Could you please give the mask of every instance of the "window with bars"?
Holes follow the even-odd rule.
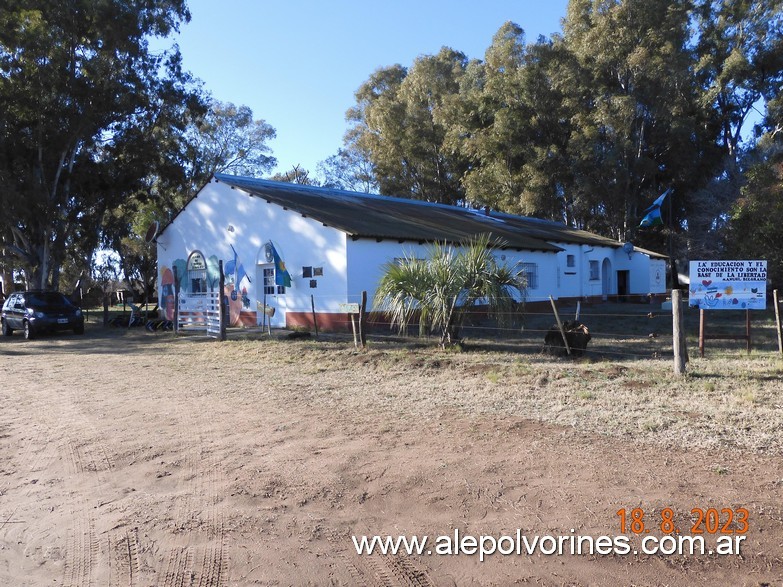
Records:
[[[263,268],[263,291],[265,295],[285,294],[286,286],[279,286],[275,284],[275,271],[274,267]]]
[[[535,263],[522,263],[522,271],[525,276],[527,287],[529,289],[537,289],[539,284],[538,283],[538,265]]]
[[[590,275],[589,279],[592,281],[596,281],[600,280],[600,271],[599,262],[596,260],[589,261]]]

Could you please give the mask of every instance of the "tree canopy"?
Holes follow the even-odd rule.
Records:
[[[562,34],[529,42],[521,26],[509,21],[495,35],[481,60],[471,60],[457,50],[445,47],[436,55],[421,55],[409,68],[399,64],[378,69],[356,92],[356,105],[346,114],[351,124],[345,145],[361,145],[381,193],[470,206],[489,206],[503,211],[538,216],[661,250],[672,231],[681,256],[729,254],[725,245],[732,219],[740,218],[734,207],[748,203],[748,178],[757,186],[760,168],[748,175],[761,137],[781,137],[781,88],[783,84],[783,0],[570,0]],[[639,229],[642,213],[665,189],[673,190],[665,230]],[[757,111],[763,113],[753,134],[748,123]]]
[[[156,54],[149,50],[148,37],[168,35],[191,17],[183,0],[118,2],[16,0],[4,2],[0,13],[0,177],[4,183],[0,203],[4,211],[1,229],[6,251],[15,254],[36,287],[57,286],[67,251],[77,248],[88,249],[96,241],[103,215],[133,193],[144,189],[143,180],[159,155],[158,135],[168,127],[180,123],[184,110],[201,108],[200,100],[190,86],[191,79],[182,69],[177,50]]]
[[[275,164],[267,144],[276,132],[266,121],[254,119],[250,108],[214,100],[182,66],[178,47],[160,53],[150,50],[150,38],[168,36],[191,17],[184,0],[142,0],[93,2],[89,0],[4,0],[0,8],[0,204],[4,212],[0,219],[3,273],[8,276],[9,268],[23,268],[30,286],[59,288],[62,275],[73,281],[81,274],[88,274],[94,251],[101,246],[116,250],[127,278],[146,282],[143,289],[149,289],[154,281],[154,255],[141,239],[152,218],[164,222],[217,171],[253,174],[267,173]]]
[[[779,224],[764,222],[760,210],[774,210],[781,184],[779,156],[783,134],[783,0],[570,0],[561,33],[528,41],[523,27],[508,21],[494,35],[481,59],[471,59],[456,48],[444,47],[434,55],[421,55],[410,65],[394,64],[377,68],[356,91],[342,150],[319,166],[318,180],[298,166],[273,178],[466,206],[484,207],[547,218],[661,251],[672,238],[680,257],[706,258],[738,253],[764,259]],[[98,246],[116,249],[125,273],[144,282],[149,256],[140,237],[151,220],[165,221],[217,171],[254,175],[269,173],[276,164],[268,146],[276,130],[246,107],[215,99],[183,67],[178,47],[155,53],[149,39],[168,36],[191,18],[185,0],[0,0],[0,272],[23,268],[31,286],[55,288],[87,271]],[[669,188],[664,229],[638,228],[644,208]]]

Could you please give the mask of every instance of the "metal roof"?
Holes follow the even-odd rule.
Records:
[[[216,180],[342,231],[354,238],[409,240],[426,242],[439,241],[457,242],[482,233],[488,233],[503,240],[508,248],[557,252],[561,250],[554,242],[617,247],[622,245],[616,241],[584,231],[572,229],[561,223],[494,212],[488,212],[417,200],[367,194],[222,174],[215,174]]]

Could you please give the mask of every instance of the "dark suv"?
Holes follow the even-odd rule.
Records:
[[[1,322],[3,335],[10,336],[14,330],[22,330],[26,339],[33,338],[38,332],[61,330],[72,330],[77,334],[84,334],[84,318],[80,309],[61,293],[45,291],[26,291],[11,294],[6,300],[2,307]]]

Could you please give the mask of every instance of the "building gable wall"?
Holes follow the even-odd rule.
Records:
[[[243,313],[243,323],[261,322],[263,302],[277,310],[271,322],[275,326],[285,326],[285,314],[289,309],[310,308],[311,293],[318,297],[323,311],[336,311],[346,294],[346,235],[340,231],[244,192],[214,181],[204,188],[182,211],[157,239],[161,309],[170,306],[173,289],[170,284],[173,267],[178,266],[180,276],[190,254],[195,250],[201,251],[207,259],[214,257],[226,264],[234,260],[234,252],[247,277],[241,275],[238,287],[230,283],[234,276],[227,274],[228,290],[237,291],[231,302],[237,312]],[[266,260],[265,245],[271,240],[291,277],[292,285],[281,294],[276,286],[265,296],[263,269],[273,266]],[[199,296],[191,296],[186,282],[182,279],[180,288],[181,308],[196,304]]]

